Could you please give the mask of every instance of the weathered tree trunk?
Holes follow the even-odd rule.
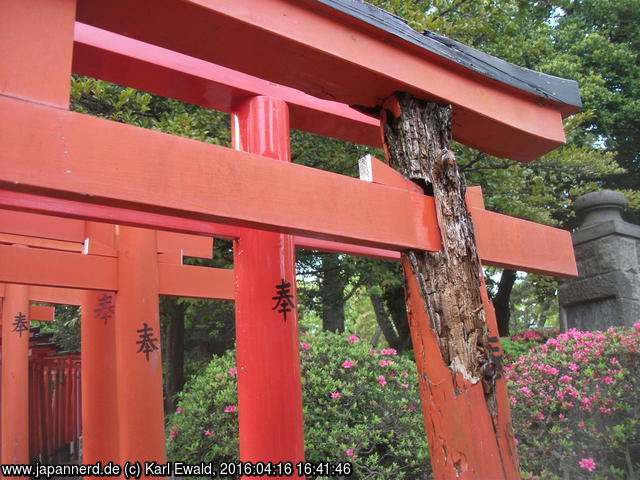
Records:
[[[174,411],[176,407],[176,394],[181,391],[184,385],[184,336],[185,328],[184,323],[185,307],[174,299],[173,301],[167,302],[169,306],[168,319],[166,329],[167,346],[166,365],[165,394],[165,410],[168,412]]]
[[[393,327],[393,325],[381,295],[370,292],[369,295],[380,331],[384,336],[387,341],[392,348],[396,348],[399,341],[399,338]]]
[[[421,101],[405,93],[398,93],[383,106],[382,119],[386,151],[393,166],[434,196],[443,249],[439,252],[406,251],[402,256],[408,292],[409,321],[418,370],[423,412],[434,474],[437,479],[519,478],[519,474],[510,421],[499,417],[498,412],[504,417],[504,409],[498,407],[506,402],[506,391],[499,389],[504,398],[496,399],[495,379],[499,376],[499,360],[493,355],[481,292],[481,270],[471,219],[465,204],[465,190],[451,148],[451,106]]]
[[[369,295],[380,331],[384,336],[390,346],[400,352],[404,350],[409,342],[410,338],[410,334],[406,314],[406,307],[402,289],[397,290],[394,288],[391,292],[387,290],[381,295],[370,292]],[[397,294],[397,298],[393,298],[393,294]]]
[[[391,316],[392,321],[398,336],[398,342],[395,347],[398,351],[402,351],[406,348],[410,346],[411,340],[409,325],[407,314],[406,303],[404,297],[404,286],[392,287],[385,287],[383,295],[387,309]]]
[[[337,254],[329,253],[322,256],[322,267],[323,275],[320,289],[320,293],[322,300],[322,315],[323,329],[334,332],[344,332],[345,326],[345,304],[344,291],[345,285],[343,280],[340,275],[340,260]]]
[[[492,299],[495,310],[499,334],[502,337],[509,336],[510,310],[510,297],[516,278],[516,271],[504,268],[498,286],[498,290],[494,298]]]

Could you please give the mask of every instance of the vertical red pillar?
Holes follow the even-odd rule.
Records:
[[[5,294],[2,311],[2,375],[0,420],[2,425],[0,441],[0,464],[24,464],[29,463],[29,420],[28,409],[29,405],[28,366],[29,334],[29,286],[8,284],[5,287]]]
[[[117,411],[115,349],[115,307],[116,299],[115,292],[88,291],[83,292],[83,302],[81,308],[81,356],[82,372],[81,393],[82,397],[83,459],[84,464],[92,464],[98,461],[105,463],[118,460],[118,422]],[[114,248],[114,225],[86,222],[85,232],[89,243],[98,242]]]
[[[115,327],[117,391],[119,442],[119,456],[121,464],[140,462],[142,469],[142,478],[147,478],[144,474],[144,461],[151,461],[161,463],[166,461],[163,402],[158,291],[157,243],[155,231],[130,227],[116,226],[116,242],[118,253],[118,291],[116,295]]]
[[[236,326],[240,444],[240,457],[242,461],[287,461],[295,463],[304,459],[304,446],[295,269],[295,250],[292,236],[249,229],[242,229],[234,248],[234,268],[236,275]],[[233,148],[285,161],[290,161],[288,108],[284,101],[259,96],[248,99],[236,108],[232,116]],[[288,205],[282,205],[283,212]]]

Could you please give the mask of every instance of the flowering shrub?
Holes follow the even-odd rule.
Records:
[[[623,479],[637,468],[640,443],[640,323],[632,329],[611,328],[605,332],[581,332],[573,330],[548,340],[504,368],[510,387],[514,428],[517,436],[522,469],[532,478],[548,479],[565,478]]]
[[[530,329],[511,336],[511,341],[514,342],[530,343],[541,344],[546,342],[550,338],[557,336],[560,332],[554,329]]]
[[[394,349],[373,350],[356,336],[323,332],[316,335],[306,335],[300,345],[300,352],[303,382],[305,445],[306,461],[325,462],[351,461],[354,466],[354,479],[430,479],[430,467],[417,387],[415,364],[411,358],[398,355]],[[195,462],[206,461],[229,461],[238,459],[237,389],[234,353],[229,352],[223,356],[214,358],[202,374],[192,379],[179,399],[179,410],[169,418],[167,431],[170,460]]]

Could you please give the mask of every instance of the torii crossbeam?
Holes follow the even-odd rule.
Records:
[[[7,0],[0,5],[0,50],[6,69],[0,70],[0,113],[7,120],[0,129],[0,205],[8,208],[180,232],[237,237],[235,250],[248,259],[261,255],[258,244],[270,245],[264,282],[241,277],[252,267],[238,256],[236,302],[251,308],[237,310],[238,325],[274,294],[274,281],[292,284],[292,235],[339,250],[338,242],[357,246],[347,248],[386,257],[389,251],[438,251],[441,247],[433,200],[417,191],[386,184],[369,183],[280,161],[288,159],[289,109],[295,126],[342,138],[349,138],[347,125],[359,124],[354,133],[363,142],[376,144],[372,122],[345,105],[358,105],[361,111],[374,112],[398,89],[418,97],[453,105],[454,135],[461,142],[493,154],[527,162],[563,143],[562,118],[578,110],[580,103],[575,83],[530,72],[434,35],[422,36],[365,3],[336,0],[249,0],[222,3],[205,0],[124,1],[40,0],[27,8],[21,0]],[[239,354],[240,406],[240,422],[241,460],[302,460],[296,315],[293,308],[285,328],[277,312],[262,313],[256,324],[263,336],[239,328],[238,344],[250,341],[256,355]],[[69,78],[72,69],[185,100],[180,83],[162,81],[178,76],[204,88],[189,94],[188,101],[232,112],[235,151],[68,112]],[[484,220],[486,239],[484,259],[496,264],[562,275],[576,274],[568,235],[475,209],[474,220],[481,238]],[[283,97],[244,86],[237,89],[175,63],[163,64],[90,43],[74,35],[76,21],[158,46],[306,92],[335,102],[322,103],[288,91]],[[457,442],[459,450],[470,454],[465,463],[432,450],[435,476],[448,479],[454,470],[464,479],[480,473],[501,471],[504,478],[516,477],[507,411],[502,410],[493,428],[505,428],[486,458],[480,458],[472,436],[444,430],[435,433]],[[261,391],[266,400],[261,404],[250,397],[251,381],[259,387],[259,371],[284,359],[268,351],[271,342],[280,342],[290,369],[278,368],[273,389],[293,392],[291,403],[281,402],[274,391]],[[534,248],[541,241],[558,254],[556,258],[527,257],[514,246],[517,239]],[[515,235],[496,244],[494,226]],[[423,409],[432,402],[428,389],[422,387]],[[251,291],[260,295],[260,303],[246,303]],[[256,435],[257,441],[246,439],[257,432],[271,432],[271,437]],[[313,117],[324,118],[320,127],[310,127]],[[424,330],[425,318],[414,317]],[[341,119],[332,128],[329,118]],[[262,232],[245,233],[248,227]],[[152,71],[166,76],[153,78]]]

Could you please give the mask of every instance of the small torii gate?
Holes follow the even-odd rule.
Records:
[[[116,459],[121,449],[133,457],[162,458],[163,452],[162,372],[158,354],[152,355],[157,361],[149,363],[149,355],[159,351],[159,319],[157,314],[137,311],[144,304],[157,310],[157,302],[152,299],[159,294],[226,299],[233,299],[233,270],[181,265],[183,256],[211,258],[213,246],[212,238],[166,232],[158,232],[84,221],[51,217],[35,214],[0,210],[0,245],[0,251],[2,279],[11,283],[1,286],[0,296],[4,297],[3,338],[2,413],[0,425],[5,425],[1,436],[3,463],[14,463],[28,460],[28,379],[26,374],[28,358],[28,335],[16,335],[15,318],[23,318],[26,329],[31,321],[43,318],[49,308],[31,306],[29,314],[23,309],[26,301],[46,302],[82,306],[82,362],[85,370],[82,385],[84,433],[83,440],[83,459],[89,463],[107,458]],[[141,318],[139,325],[150,337],[145,350],[141,344],[133,354],[144,353],[145,363],[126,349],[117,349],[116,344],[127,341],[116,327],[118,311],[129,316],[119,324],[134,322],[133,318]],[[131,274],[119,276],[128,265],[125,257],[136,259],[145,254],[152,262],[157,251],[156,282],[148,266],[137,272],[145,278],[137,278]],[[134,237],[151,236],[155,248],[139,249],[133,257],[121,242],[127,234]],[[127,429],[159,440],[148,443],[133,442],[134,446],[119,448],[121,430],[127,438]],[[142,413],[128,405],[130,396],[137,396],[149,394],[149,400],[141,405]],[[144,295],[133,295],[129,292],[140,285],[149,290]],[[117,404],[127,405],[130,418],[124,418]],[[135,298],[133,305],[115,306],[124,299]],[[137,328],[134,342],[139,343],[140,334]],[[130,373],[137,364],[138,370]]]
[[[0,51],[2,58],[0,108],[3,117],[0,174],[0,205],[8,208],[105,221],[125,225],[235,238],[236,307],[241,460],[299,461],[304,460],[296,312],[274,312],[272,299],[277,291],[295,296],[293,246],[298,237],[326,243],[327,248],[388,256],[383,250],[440,251],[441,246],[433,197],[385,181],[372,184],[263,157],[288,160],[289,114],[292,126],[380,147],[379,122],[342,105],[320,100],[283,87],[261,84],[209,78],[216,63],[372,112],[395,91],[408,91],[418,97],[453,104],[454,138],[492,154],[529,161],[563,143],[561,117],[577,111],[579,100],[575,84],[526,71],[445,39],[421,37],[396,20],[364,5],[337,0],[215,2],[198,0],[176,0],[98,3],[87,0],[41,0],[27,7],[19,0],[6,0],[0,7]],[[498,407],[493,419],[469,416],[474,409],[486,410],[482,384],[464,384],[462,394],[452,398],[434,388],[439,378],[454,380],[441,358],[420,302],[411,304],[411,325],[418,365],[425,420],[435,474],[439,478],[514,478],[518,476],[504,385],[497,381]],[[248,154],[68,112],[69,75],[72,70],[231,113],[234,147]],[[576,274],[568,234],[472,208],[482,259],[487,263],[561,275]],[[187,65],[166,62],[167,49],[155,60],[77,41],[74,47],[75,20],[175,51],[197,58]],[[460,416],[435,417],[433,406],[460,412]],[[230,43],[210,49],[211,31]],[[408,274],[409,295],[415,303],[416,279]],[[136,460],[164,460],[162,452]],[[119,432],[131,443],[138,431]],[[129,458],[119,445],[121,462]],[[117,303],[131,311],[126,298]],[[158,53],[149,44],[143,50]],[[11,258],[21,255],[13,248]]]

